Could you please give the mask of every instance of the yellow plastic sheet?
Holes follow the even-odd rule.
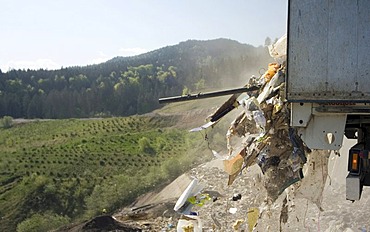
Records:
[[[201,194],[199,195],[190,197],[187,199],[191,204],[196,205],[201,207],[202,206],[207,202],[205,201],[209,201],[211,200],[211,196],[210,198],[209,194]]]
[[[257,223],[257,221],[259,217],[259,208],[253,207],[254,208],[249,208],[247,215],[248,227],[248,231],[251,232],[252,232],[252,231],[254,227]]]

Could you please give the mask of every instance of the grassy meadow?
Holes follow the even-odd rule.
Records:
[[[198,163],[210,157],[210,152],[206,152],[207,145],[200,133],[188,133],[186,129],[175,128],[173,116],[131,116],[133,117],[98,119],[77,119],[38,121],[17,124],[7,129],[0,129],[0,231],[26,231],[51,230],[69,223],[81,221],[103,213],[111,213],[133,201],[138,195],[154,189],[168,182]]]

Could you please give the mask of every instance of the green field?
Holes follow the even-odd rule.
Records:
[[[139,195],[166,183],[196,164],[209,158],[210,153],[205,152],[207,145],[200,133],[188,133],[186,129],[180,129],[176,128],[173,116],[135,116],[123,118],[95,119],[83,120],[78,119],[39,121],[17,124],[8,129],[0,129],[0,231],[17,231],[47,230],[56,228],[62,225],[87,219],[105,212],[110,213],[131,202]]]

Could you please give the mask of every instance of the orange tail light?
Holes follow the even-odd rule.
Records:
[[[359,155],[357,153],[353,153],[352,156],[352,164],[351,166],[353,171],[357,171],[358,170],[359,162]]]

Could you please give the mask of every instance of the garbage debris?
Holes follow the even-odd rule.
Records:
[[[232,185],[236,179],[241,177],[244,170],[257,163],[262,172],[261,181],[267,193],[266,199],[267,204],[272,204],[286,189],[304,178],[303,168],[308,159],[306,154],[309,150],[298,135],[296,129],[290,126],[290,107],[285,98],[285,77],[286,69],[285,65],[286,53],[286,35],[269,48],[270,55],[277,61],[268,64],[266,72],[259,77],[252,76],[245,86],[248,90],[246,94],[235,93],[211,115],[208,118],[208,122],[202,126],[189,130],[193,132],[200,131],[214,126],[227,114],[241,106],[243,110],[231,123],[226,135],[228,154],[220,154],[212,149],[213,156],[223,163],[223,169],[229,176],[227,184]],[[196,215],[190,215],[192,206],[202,206],[211,199],[214,203],[218,198],[207,194],[201,194],[202,187],[198,186],[198,181],[194,179],[177,202],[174,210],[187,217]],[[249,232],[256,224],[260,212],[258,208],[251,208],[247,217]],[[287,205],[285,201],[283,208],[281,222],[285,223],[287,216]],[[321,201],[320,194],[312,196],[307,196],[319,206]],[[232,140],[236,137],[242,138],[241,143],[237,146],[233,145]],[[232,201],[237,201],[241,199],[241,194],[236,194],[232,197]],[[229,209],[229,213],[234,214],[239,210],[233,207]],[[235,228],[240,226],[243,221],[238,221]],[[219,223],[212,217],[216,225],[220,227]],[[326,165],[324,161],[320,165]],[[320,185],[320,192],[323,185]],[[323,177],[328,174],[323,173]],[[185,224],[181,224],[183,229]],[[298,183],[295,188],[299,187]]]
[[[241,199],[242,195],[240,193],[238,194],[234,194],[232,198],[232,201],[237,201]]]
[[[289,215],[288,217],[288,207],[287,202],[288,202],[287,198],[288,197],[284,198],[281,211],[280,214],[280,231],[282,231],[282,223],[287,223]]]
[[[189,215],[185,216],[183,215],[178,221],[177,228],[176,226],[177,232],[201,232],[202,230],[202,223],[201,219],[197,216]]]
[[[189,202],[193,205],[199,206],[203,206],[206,202],[207,201],[211,200],[211,197],[207,194],[197,194],[199,195],[189,197],[187,200]]]
[[[174,226],[172,223],[168,223],[167,227],[169,228],[167,229],[171,229],[175,227]]]
[[[269,65],[268,63],[268,68],[264,75],[263,76],[265,80],[266,83],[269,82],[279,69],[281,66],[280,64],[276,63],[270,63]]]
[[[220,107],[219,107],[217,111],[207,118],[211,120],[209,122],[199,127],[191,129],[189,132],[195,132],[200,131],[209,127],[213,126],[223,117],[234,109],[238,107],[240,104],[237,100],[237,98],[242,94],[238,93],[240,94],[234,94]]]
[[[217,199],[223,196],[217,191],[211,190],[203,190],[202,192],[203,194],[207,194],[212,197],[212,199],[216,198]]]
[[[238,209],[236,208],[230,208],[229,211],[231,214],[235,214],[236,213]]]
[[[243,219],[240,219],[236,221],[233,225],[233,230],[236,231],[240,231],[240,227],[243,225],[244,221]]]
[[[192,208],[194,204],[192,204],[189,200],[189,199],[193,199],[195,203],[196,201],[196,197],[195,199],[191,198],[194,197],[198,195],[203,188],[203,186],[199,184],[199,183],[198,179],[193,179],[185,190],[179,198],[174,207],[174,210],[185,215],[190,215],[191,211],[191,207]],[[203,203],[199,202],[199,204],[203,204],[204,202]]]
[[[244,161],[244,157],[245,155],[244,148],[240,153],[231,159],[229,160],[224,160],[224,165],[225,173],[226,171],[229,175],[233,175],[239,172],[240,172],[241,169]]]
[[[213,127],[229,113],[238,109],[241,111],[231,123],[226,133],[227,151],[222,152],[211,150],[217,165],[211,167],[222,169],[225,173],[214,172],[211,168],[195,172],[200,180],[208,178],[210,183],[208,188],[219,190],[224,196],[216,191],[208,190],[199,183],[198,179],[193,180],[179,198],[174,208],[178,222],[176,227],[177,231],[202,231],[203,224],[206,231],[230,231],[230,227],[236,231],[254,231],[278,231],[280,221],[280,230],[288,228],[295,219],[306,228],[306,214],[303,219],[289,215],[294,207],[294,198],[298,196],[306,198],[315,203],[321,211],[322,194],[328,174],[327,168],[329,152],[310,151],[303,142],[295,129],[290,126],[290,107],[285,98],[285,60],[276,60],[276,62],[268,64],[267,71],[259,77],[252,76],[246,86],[258,88],[245,94],[234,94],[213,114],[209,118],[210,122],[189,131],[195,132],[209,129]],[[285,56],[282,49],[274,45],[272,53],[279,59]],[[228,186],[222,186],[211,181],[226,176]],[[162,226],[167,232],[175,223],[163,221]],[[319,220],[307,217],[307,221],[313,222],[319,226]],[[255,178],[244,178],[249,173],[254,172]],[[276,219],[275,223],[269,223],[268,218]],[[204,220],[208,217],[209,221]]]
[[[325,150],[319,151],[317,150],[313,150],[307,160],[307,164],[303,170],[303,173],[305,177],[302,181],[298,182],[294,187],[294,191],[292,194],[296,197],[300,197],[305,198],[309,200],[315,204],[321,210],[324,187],[328,176],[328,166],[330,151]],[[313,188],[316,191],[312,191]]]
[[[286,34],[280,38],[277,42],[273,44],[268,46],[270,56],[274,58],[277,62],[282,63],[286,60],[287,42],[287,34]]]
[[[174,210],[181,214],[179,221],[178,219],[177,230],[179,232],[202,232],[202,222],[197,212],[192,211],[192,208],[195,206],[201,207],[207,202],[212,200],[211,195],[216,198],[221,195],[216,191],[201,192],[204,187],[203,185],[199,183],[198,179],[194,178],[185,190],[181,195],[174,206]]]
[[[285,68],[284,64],[276,63],[269,63],[267,72],[259,78],[253,77],[248,84],[256,84],[260,85],[260,90],[252,92],[241,100],[237,101],[240,94],[233,94],[210,118],[212,122],[218,121],[229,112],[241,105],[244,110],[231,124],[226,135],[228,149],[230,158],[225,159],[223,155],[213,152],[216,158],[222,158],[224,165],[224,171],[229,174],[228,184],[231,185],[241,173],[243,168],[247,168],[255,163],[259,165],[264,176],[264,185],[268,193],[268,197],[272,203],[285,189],[303,178],[303,174],[302,169],[307,160],[305,152],[307,150],[303,142],[297,134],[297,131],[289,126],[290,118],[290,111],[289,106],[283,96],[285,84]],[[230,142],[233,136],[243,137],[247,137],[249,128],[253,130],[257,129],[259,134],[253,140],[248,142],[240,152],[232,156],[234,149]],[[240,126],[248,121],[256,123],[247,129]]]
[[[250,208],[248,211],[247,217],[248,227],[248,231],[251,232],[252,232],[254,227],[256,226],[259,215],[259,209],[254,207],[255,208]]]
[[[252,76],[245,87],[259,87],[243,95],[239,93],[234,94],[209,117],[209,122],[202,126],[191,130],[192,131],[198,131],[212,127],[218,122],[227,114],[240,106],[244,110],[231,123],[226,135],[228,154],[220,154],[216,151],[212,151],[215,158],[222,161],[224,165],[224,170],[229,176],[228,181],[228,185],[232,185],[238,177],[241,177],[243,170],[255,164],[259,166],[262,172],[262,182],[267,192],[267,200],[268,204],[272,203],[289,187],[303,179],[304,175],[302,170],[307,160],[306,152],[309,150],[298,135],[296,129],[290,127],[290,107],[285,98],[285,80],[286,36],[277,41],[277,43],[269,47],[270,55],[277,61],[272,63],[268,64],[267,71],[259,77]],[[253,209],[253,213],[248,213],[248,223],[250,232],[256,224],[259,212],[258,209]],[[232,145],[232,137],[247,138],[243,142],[242,146],[237,148]],[[320,200],[316,195],[310,199],[314,201],[319,205]],[[196,205],[195,201],[202,205],[204,203],[196,199],[195,194],[192,204]],[[241,195],[235,195],[231,200],[236,201],[241,199]],[[235,214],[238,208],[230,208],[228,212]],[[257,134],[252,137],[251,134]],[[241,100],[237,99],[242,96]]]
[[[240,94],[234,94],[220,107],[218,109],[215,113],[209,116],[211,122],[214,122],[219,120],[231,111],[239,106],[240,103],[237,100],[237,98],[242,94],[238,93]]]

